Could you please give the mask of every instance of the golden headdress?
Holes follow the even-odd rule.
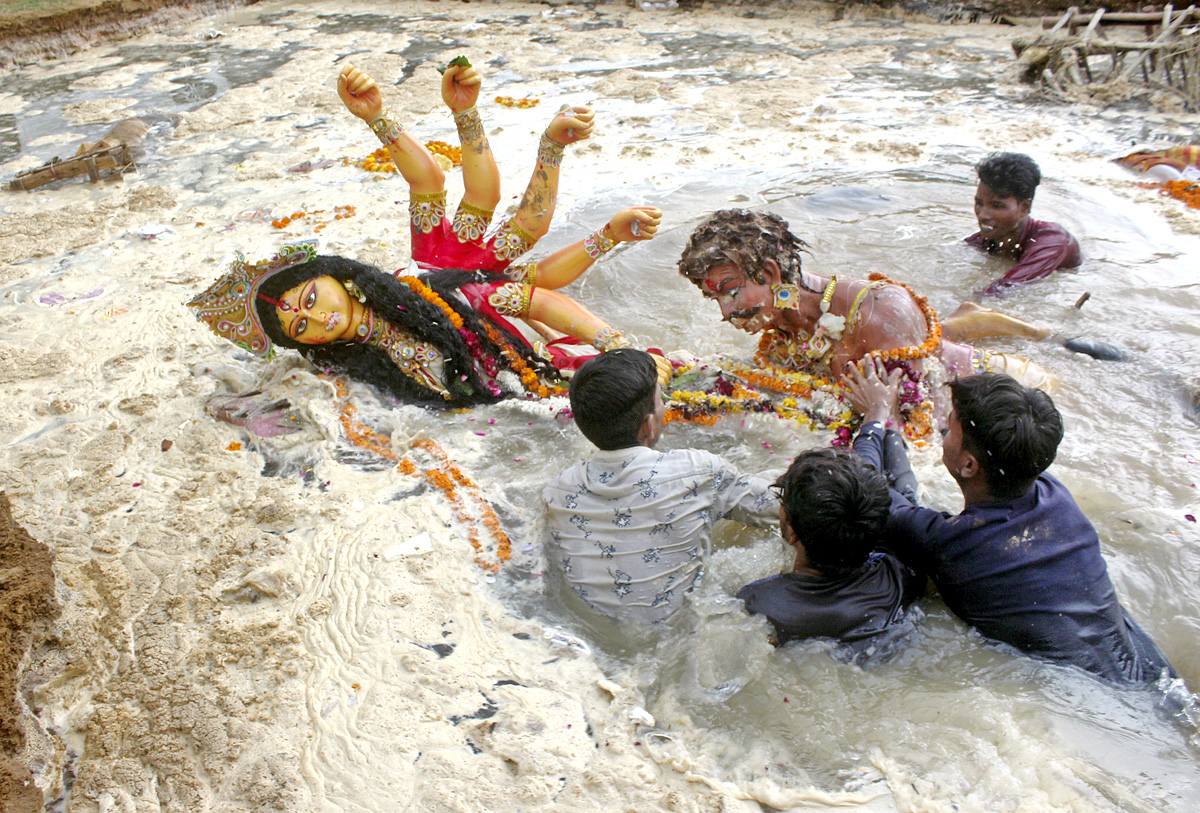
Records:
[[[253,354],[270,359],[274,354],[273,346],[259,319],[254,302],[264,281],[282,270],[308,262],[317,256],[318,241],[312,240],[283,245],[274,257],[254,264],[247,263],[243,255],[238,251],[228,271],[208,289],[188,302],[188,306],[196,310],[198,318],[206,322],[214,332]]]

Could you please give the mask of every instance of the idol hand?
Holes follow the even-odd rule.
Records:
[[[564,105],[554,117],[546,129],[546,136],[557,143],[565,145],[574,143],[588,138],[591,134],[594,112],[591,107],[583,106],[572,107]]]
[[[455,113],[467,110],[476,105],[480,94],[481,86],[481,77],[474,66],[461,66],[452,64],[446,68],[442,75],[441,88],[443,101]]]
[[[377,116],[382,110],[382,95],[374,79],[367,74],[348,64],[338,77],[338,94],[349,111],[358,118],[368,122]]]
[[[615,240],[625,242],[639,240],[643,241],[652,239],[656,234],[661,222],[662,211],[654,207],[646,206],[634,206],[622,210],[615,215],[608,225]]]

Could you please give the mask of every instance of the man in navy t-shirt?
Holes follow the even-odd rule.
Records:
[[[1162,652],[1121,606],[1107,573],[1096,532],[1062,483],[1044,472],[1053,461],[1064,431],[1061,417],[1049,396],[1001,374],[981,374],[950,382],[953,407],[943,445],[943,462],[962,490],[966,508],[957,516],[918,507],[893,490],[889,522],[889,543],[906,562],[929,573],[951,611],[985,635],[1040,658],[1085,669],[1111,681],[1152,682],[1164,674],[1176,675]],[[899,377],[887,377],[881,365],[869,360],[848,377],[848,397],[865,418],[853,449],[882,471],[883,422],[893,414]]]
[[[782,537],[796,550],[792,571],[753,582],[737,592],[748,612],[764,615],[773,625],[776,646],[795,640],[819,637],[838,639],[842,645],[834,656],[861,664],[888,656],[911,627],[904,609],[922,593],[926,579],[889,552],[878,549],[889,516],[889,481],[854,453],[824,449],[802,452],[775,484],[780,493],[780,526]],[[899,449],[900,469],[888,471],[898,489],[916,488],[899,433],[888,434],[888,450]]]

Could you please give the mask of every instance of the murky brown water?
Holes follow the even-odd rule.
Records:
[[[48,378],[31,369],[15,380],[31,405],[6,416],[2,465],[10,492],[49,483],[21,518],[35,535],[58,546],[68,619],[98,619],[94,666],[42,690],[45,762],[38,781],[63,791],[61,765],[90,779],[73,789],[79,809],[130,809],[175,781],[174,809],[254,809],[255,788],[298,809],[380,810],[408,800],[418,809],[541,809],[563,793],[582,809],[603,809],[613,797],[660,805],[660,791],[741,795],[743,809],[786,809],[826,792],[873,810],[1191,810],[1200,796],[1196,723],[1170,719],[1155,692],[1126,692],[997,649],[963,626],[937,601],[923,601],[919,633],[900,657],[867,672],[835,663],[820,642],[771,651],[761,622],[744,616],[730,594],[783,564],[776,536],[729,529],[691,608],[665,634],[644,638],[579,625],[548,592],[538,495],[548,476],[588,454],[587,443],[550,408],[511,403],[454,415],[382,406],[362,387],[354,391],[361,418],[404,441],[434,436],[486,491],[514,540],[516,556],[495,581],[446,554],[385,569],[371,558],[389,538],[450,521],[434,496],[342,441],[332,394],[292,358],[262,365],[209,338],[180,304],[219,272],[215,259],[236,248],[263,256],[283,237],[263,217],[354,202],[361,214],[324,232],[330,250],[381,262],[404,260],[403,185],[340,165],[302,176],[285,168],[317,157],[359,157],[375,147],[338,106],[331,79],[347,56],[377,71],[403,112],[432,137],[449,139],[427,64],[460,51],[483,54],[489,93],[544,97],[537,114],[489,105],[485,115],[511,196],[519,192],[539,128],[559,98],[596,100],[607,128],[568,161],[557,225],[539,251],[565,244],[631,202],[662,206],[668,225],[653,243],[612,254],[572,289],[579,299],[650,346],[751,356],[755,341],[725,325],[673,265],[696,220],[729,204],[772,208],[812,245],[814,271],[861,277],[876,269],[914,285],[944,312],[1004,269],[960,244],[973,229],[971,165],[994,146],[1035,153],[1046,174],[1034,215],[1064,223],[1080,238],[1086,262],[1005,300],[1014,314],[1128,348],[1130,363],[1097,363],[1048,344],[1000,341],[990,346],[1031,356],[1055,373],[1068,432],[1054,469],[1099,529],[1118,594],[1194,687],[1200,679],[1200,535],[1197,531],[1200,431],[1185,401],[1199,374],[1197,238],[1173,233],[1158,211],[1111,191],[1125,180],[1102,160],[1132,140],[1182,132],[1195,121],[1029,105],[995,81],[1004,46],[903,23],[784,32],[785,23],[731,18],[636,17],[624,10],[471,4],[471,10],[412,3],[349,16],[316,1],[293,9],[271,4],[15,73],[0,102],[0,160],[22,169],[104,129],[99,119],[146,112],[183,115],[183,125],[153,132],[142,171],[119,192],[83,186],[0,200],[0,218],[67,206],[98,223],[95,240],[25,261],[1,279],[0,348],[17,343],[72,360]],[[829,442],[828,436],[760,415],[707,427],[669,426],[663,446],[706,446],[748,470],[778,470],[795,451]],[[307,432],[240,456],[220,451],[241,435],[203,415],[206,396],[252,383],[301,405]],[[928,504],[957,511],[958,492],[931,449],[915,456]],[[593,686],[606,676],[657,721],[639,730]],[[522,745],[507,744],[469,723],[481,691]],[[253,568],[267,568],[283,587],[251,606],[232,598]],[[596,662],[542,644],[538,632],[552,625],[591,642]],[[224,722],[223,735],[198,735],[164,710],[163,700]],[[143,642],[177,634],[178,671],[155,671]],[[579,718],[547,709],[560,703],[583,709],[590,734],[553,727]],[[93,474],[92,450],[115,434],[127,438],[99,457],[120,464]],[[156,221],[175,232],[150,242],[126,232]],[[205,609],[176,615],[177,591],[202,597]],[[127,733],[128,744],[105,751],[98,729]],[[504,675],[546,694],[518,702]],[[64,417],[36,410],[56,397],[77,405]],[[124,469],[147,485],[131,507]],[[831,88],[816,107],[803,94],[818,80]],[[145,716],[164,722],[142,741],[133,736]],[[238,547],[226,538],[259,533],[260,542]],[[168,435],[178,440],[173,459],[157,446]],[[507,759],[521,765],[509,798]],[[448,641],[458,647],[442,658],[427,647]],[[217,641],[213,629],[252,631]],[[151,407],[119,406],[150,393]]]

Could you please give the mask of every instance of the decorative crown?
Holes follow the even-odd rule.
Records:
[[[275,257],[250,265],[238,251],[227,272],[205,291],[186,303],[195,310],[198,318],[207,323],[214,332],[254,355],[270,359],[274,354],[274,348],[258,317],[254,302],[264,281],[280,271],[312,260],[317,254],[318,242],[314,240],[282,245]]]

